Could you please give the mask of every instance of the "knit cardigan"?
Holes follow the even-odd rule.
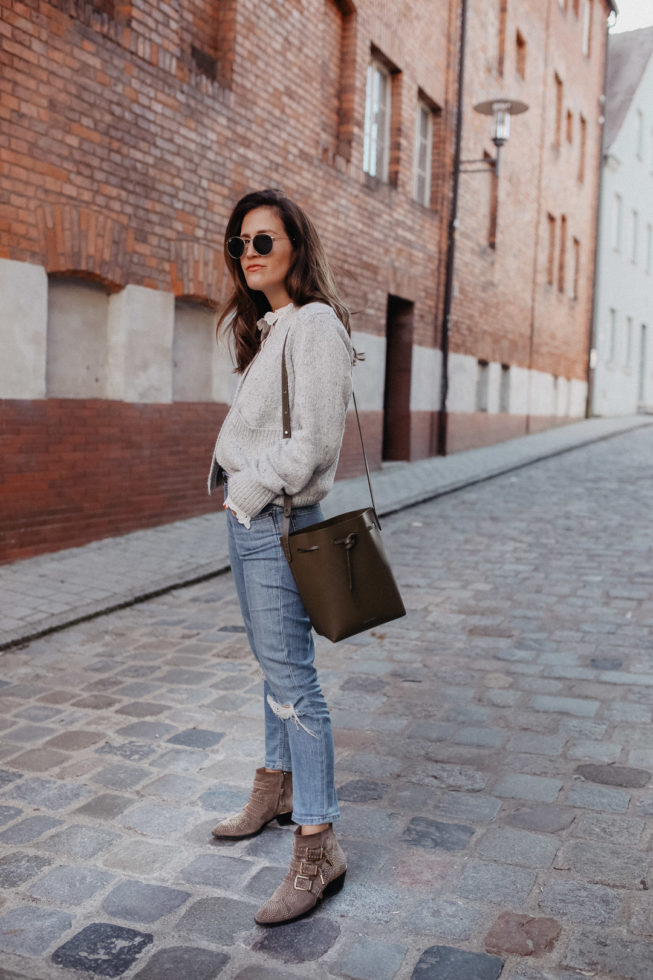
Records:
[[[283,492],[291,496],[295,507],[316,503],[328,493],[333,483],[343,438],[346,414],[352,388],[351,376],[353,350],[347,331],[330,306],[319,301],[292,309],[274,326],[241,378],[230,409],[217,437],[208,483],[209,494],[227,478],[229,498],[240,513],[254,517],[269,503],[283,505]],[[281,357],[286,338],[285,356],[288,373],[291,437],[283,439],[281,385]]]

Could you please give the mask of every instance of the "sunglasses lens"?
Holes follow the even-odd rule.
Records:
[[[227,242],[227,249],[228,253],[232,258],[237,259],[241,258],[245,250],[243,242],[241,238],[236,236],[237,237],[231,237]]]
[[[272,237],[267,234],[259,234],[254,236],[253,241],[253,245],[256,252],[260,255],[268,255],[272,250],[274,242]]]

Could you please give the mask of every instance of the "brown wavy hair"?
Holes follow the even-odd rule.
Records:
[[[232,259],[227,250],[226,243],[231,236],[240,234],[243,220],[250,211],[262,206],[274,208],[282,219],[286,233],[293,246],[293,255],[284,283],[287,292],[294,304],[301,306],[313,301],[322,301],[331,307],[350,334],[350,313],[340,296],[333,277],[325,251],[314,225],[300,206],[276,189],[266,189],[246,194],[234,207],[225,230],[224,257],[234,285],[234,289],[218,319],[217,330],[232,331],[235,343],[236,373],[242,373],[259,350],[260,338],[257,322],[271,308],[264,292],[249,289],[239,260]]]

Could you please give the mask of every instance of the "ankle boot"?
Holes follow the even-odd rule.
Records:
[[[211,831],[215,838],[239,839],[256,835],[272,820],[276,818],[279,824],[287,824],[291,822],[292,806],[292,773],[279,771],[269,772],[260,767],[256,772],[253,785],[248,802],[240,812],[222,821]]]
[[[266,926],[274,926],[301,918],[310,913],[320,900],[339,891],[343,886],[347,867],[345,855],[337,841],[331,825],[326,829],[316,834],[301,836],[301,827],[295,831],[293,841],[294,845],[289,871],[270,899],[260,908],[256,916],[256,923]]]

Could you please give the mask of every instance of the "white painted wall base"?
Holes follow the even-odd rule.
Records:
[[[38,266],[0,259],[0,333],[5,355],[0,361],[0,398],[86,397],[110,398],[131,402],[212,401],[230,404],[237,381],[227,339],[215,344],[215,315],[207,309],[176,301],[172,293],[130,285],[112,296],[80,279],[56,280],[49,291],[46,271]],[[508,377],[496,361],[486,368],[488,414],[503,412],[502,395],[509,414],[582,417],[585,411],[586,383],[577,379],[556,379],[541,372],[511,366]],[[365,360],[356,364],[353,381],[360,411],[383,412],[386,363],[386,338],[354,331],[353,346],[365,354]],[[437,412],[440,406],[442,355],[436,348],[413,347],[410,408],[414,412]],[[453,413],[478,411],[479,367],[475,357],[453,353],[449,359],[448,411]],[[50,308],[50,337],[48,341],[48,292]],[[49,385],[46,389],[46,359]]]
[[[587,393],[587,383],[579,379],[556,378],[543,372],[510,366],[508,380],[508,415],[554,416],[578,418],[584,417]],[[478,359],[472,356],[453,353],[449,355],[449,382],[447,404],[448,411],[452,413],[469,413],[479,411],[478,391],[479,369]],[[502,366],[492,361],[488,366],[487,412],[494,415],[501,410],[500,388],[502,381]]]
[[[107,338],[107,397],[132,402],[166,403],[172,401],[172,352],[175,302],[173,294],[128,284],[124,289],[110,297]]]
[[[46,383],[46,349],[48,280],[44,267],[0,258],[0,397],[10,399],[41,399],[45,397]]]

